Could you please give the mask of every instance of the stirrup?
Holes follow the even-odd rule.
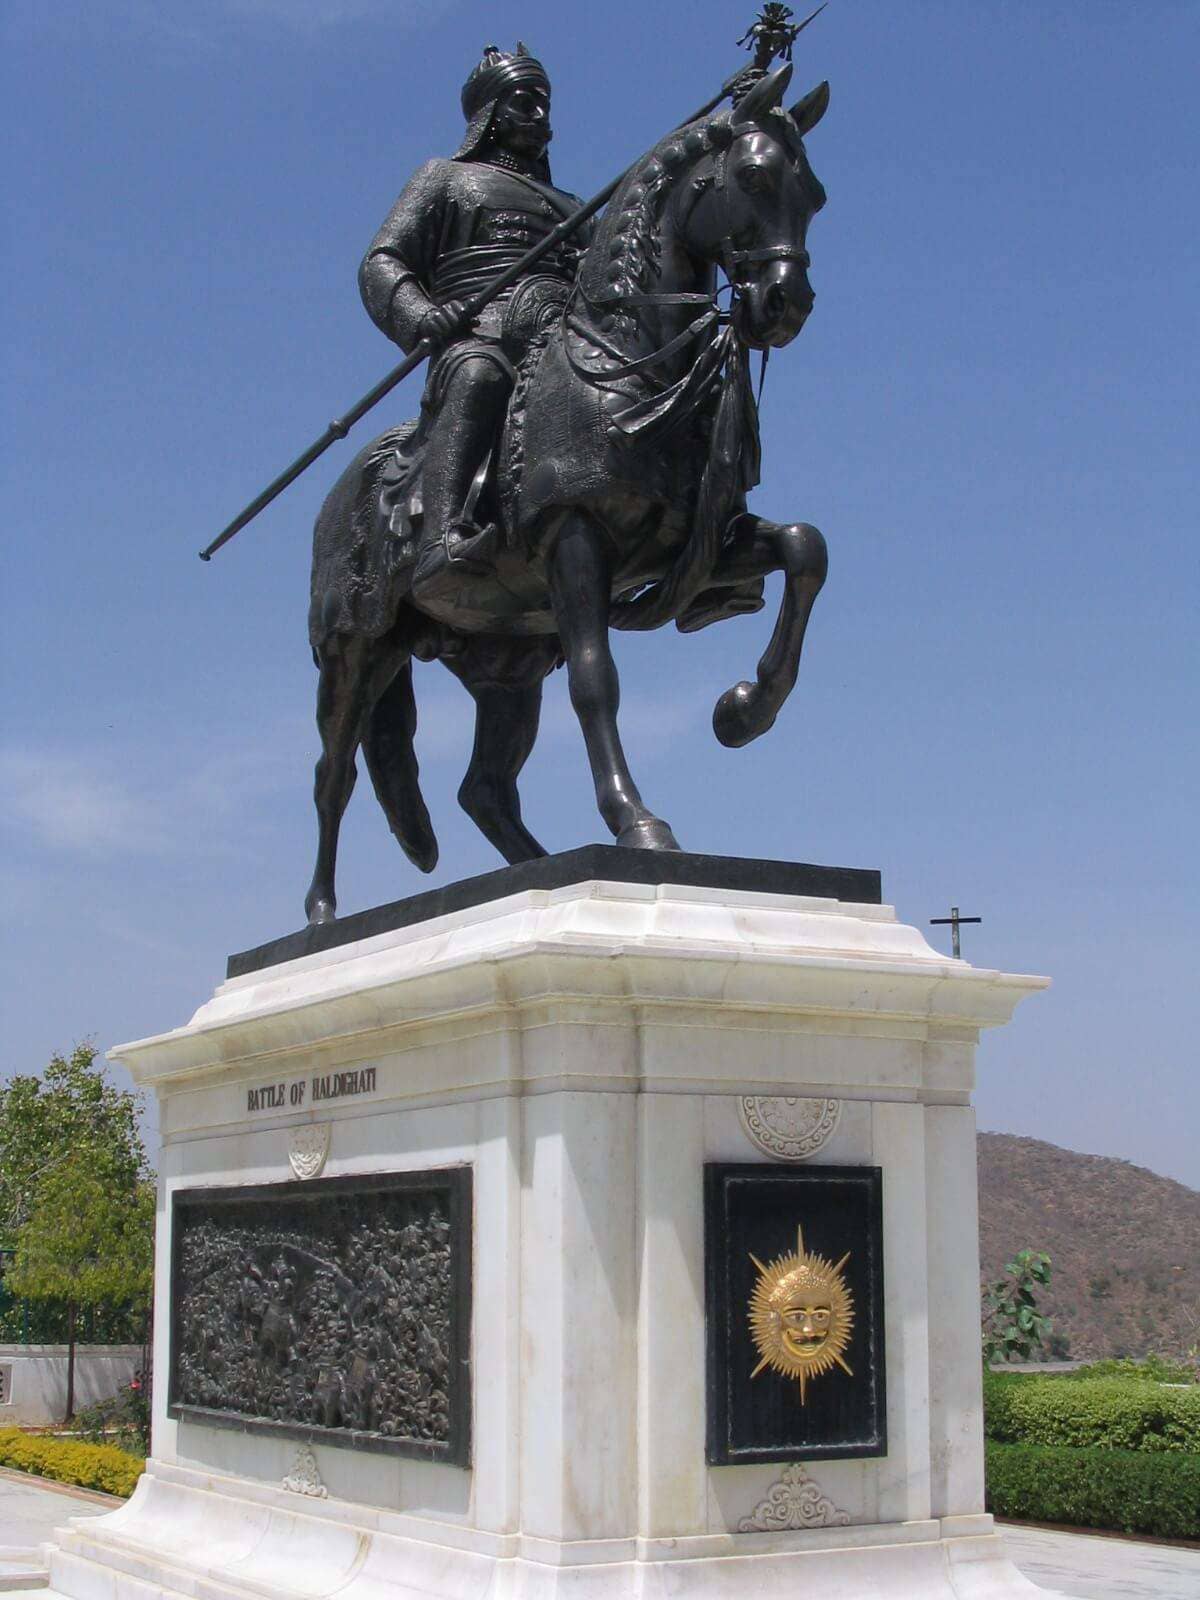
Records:
[[[448,564],[461,570],[485,574],[493,570],[495,547],[499,529],[494,522],[481,526],[467,519],[460,519],[448,525],[443,536],[443,547]]]

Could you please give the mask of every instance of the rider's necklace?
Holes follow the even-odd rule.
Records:
[[[487,156],[488,164],[503,168],[524,176],[535,176],[533,163],[518,157],[502,147],[495,147]]]

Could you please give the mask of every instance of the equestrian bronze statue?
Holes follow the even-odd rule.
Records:
[[[431,360],[419,418],[391,429],[360,452],[329,493],[315,525],[309,632],[318,671],[317,862],[305,905],[310,924],[334,919],[336,847],[360,748],[391,829],[416,866],[432,871],[439,849],[419,786],[411,660],[441,660],[476,700],[475,744],[458,799],[485,835],[512,864],[546,854],[523,824],[516,781],[536,739],[544,677],[563,663],[588,752],[600,813],[622,847],[678,850],[671,827],[647,808],[628,769],[617,725],[619,689],[608,629],[697,628],[762,609],[764,577],[784,574],[783,604],[755,677],[720,696],[712,717],[718,740],[736,748],[769,729],[795,683],[808,617],[827,573],[825,542],[812,525],[771,523],[746,508],[761,462],[748,355],[791,343],[813,307],[806,242],[809,219],[826,201],[803,144],[829,104],[825,82],[786,109],[792,44],[824,7],[796,25],[787,5],[770,4],[743,37],[755,61],[585,205],[552,183],[549,162],[551,88],[546,69],[521,45],[511,54],[490,46],[462,89],[466,134],[453,158],[428,162],[403,190],[361,263],[360,290],[373,321],[409,354],[273,481],[200,553],[207,561],[425,359]]]
[[[572,704],[581,723],[601,815],[620,846],[678,849],[671,827],[645,804],[626,762],[617,723],[619,690],[608,629],[695,628],[762,608],[764,576],[784,573],[784,602],[756,676],[721,695],[712,718],[720,742],[739,747],[770,728],[795,681],[808,616],[827,572],[824,540],[812,525],[771,523],[747,510],[746,495],[759,478],[759,439],[749,353],[788,345],[812,309],[806,228],[825,198],[803,144],[829,102],[825,84],[786,108],[791,66],[762,74],[726,109],[674,130],[628,170],[598,223],[546,254],[477,317],[463,303],[557,226],[577,202],[550,181],[550,85],[545,69],[521,47],[512,55],[490,48],[462,92],[468,132],[454,158],[427,163],[404,190],[368,251],[359,279],[369,314],[401,347],[436,342],[419,420],[393,428],[362,450],[335,485],[316,521],[309,625],[319,675],[318,859],[305,907],[311,923],[334,917],[336,845],[361,746],[378,799],[403,850],[422,871],[434,868],[439,848],[418,782],[411,659],[442,661],[476,700],[474,751],[458,799],[509,863],[546,853],[523,824],[516,781],[536,738],[544,678],[565,660]],[[718,300],[718,276],[731,287],[727,309]]]

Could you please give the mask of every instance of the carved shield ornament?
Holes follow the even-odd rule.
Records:
[[[780,1160],[799,1161],[809,1158],[824,1146],[836,1131],[840,1119],[841,1103],[840,1099],[773,1096],[741,1096],[738,1101],[740,1118],[748,1137],[765,1153]]]
[[[288,1154],[291,1167],[297,1178],[305,1180],[319,1176],[324,1167],[330,1150],[331,1134],[331,1123],[304,1125],[290,1130]]]

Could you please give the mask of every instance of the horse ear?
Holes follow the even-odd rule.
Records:
[[[779,106],[789,84],[793,70],[791,64],[786,64],[775,72],[769,73],[759,80],[754,86],[736,105],[736,120],[740,122],[760,121],[771,109]]]
[[[823,117],[828,107],[830,98],[830,87],[828,81],[824,81],[790,108],[790,114],[802,137],[806,135]]]

